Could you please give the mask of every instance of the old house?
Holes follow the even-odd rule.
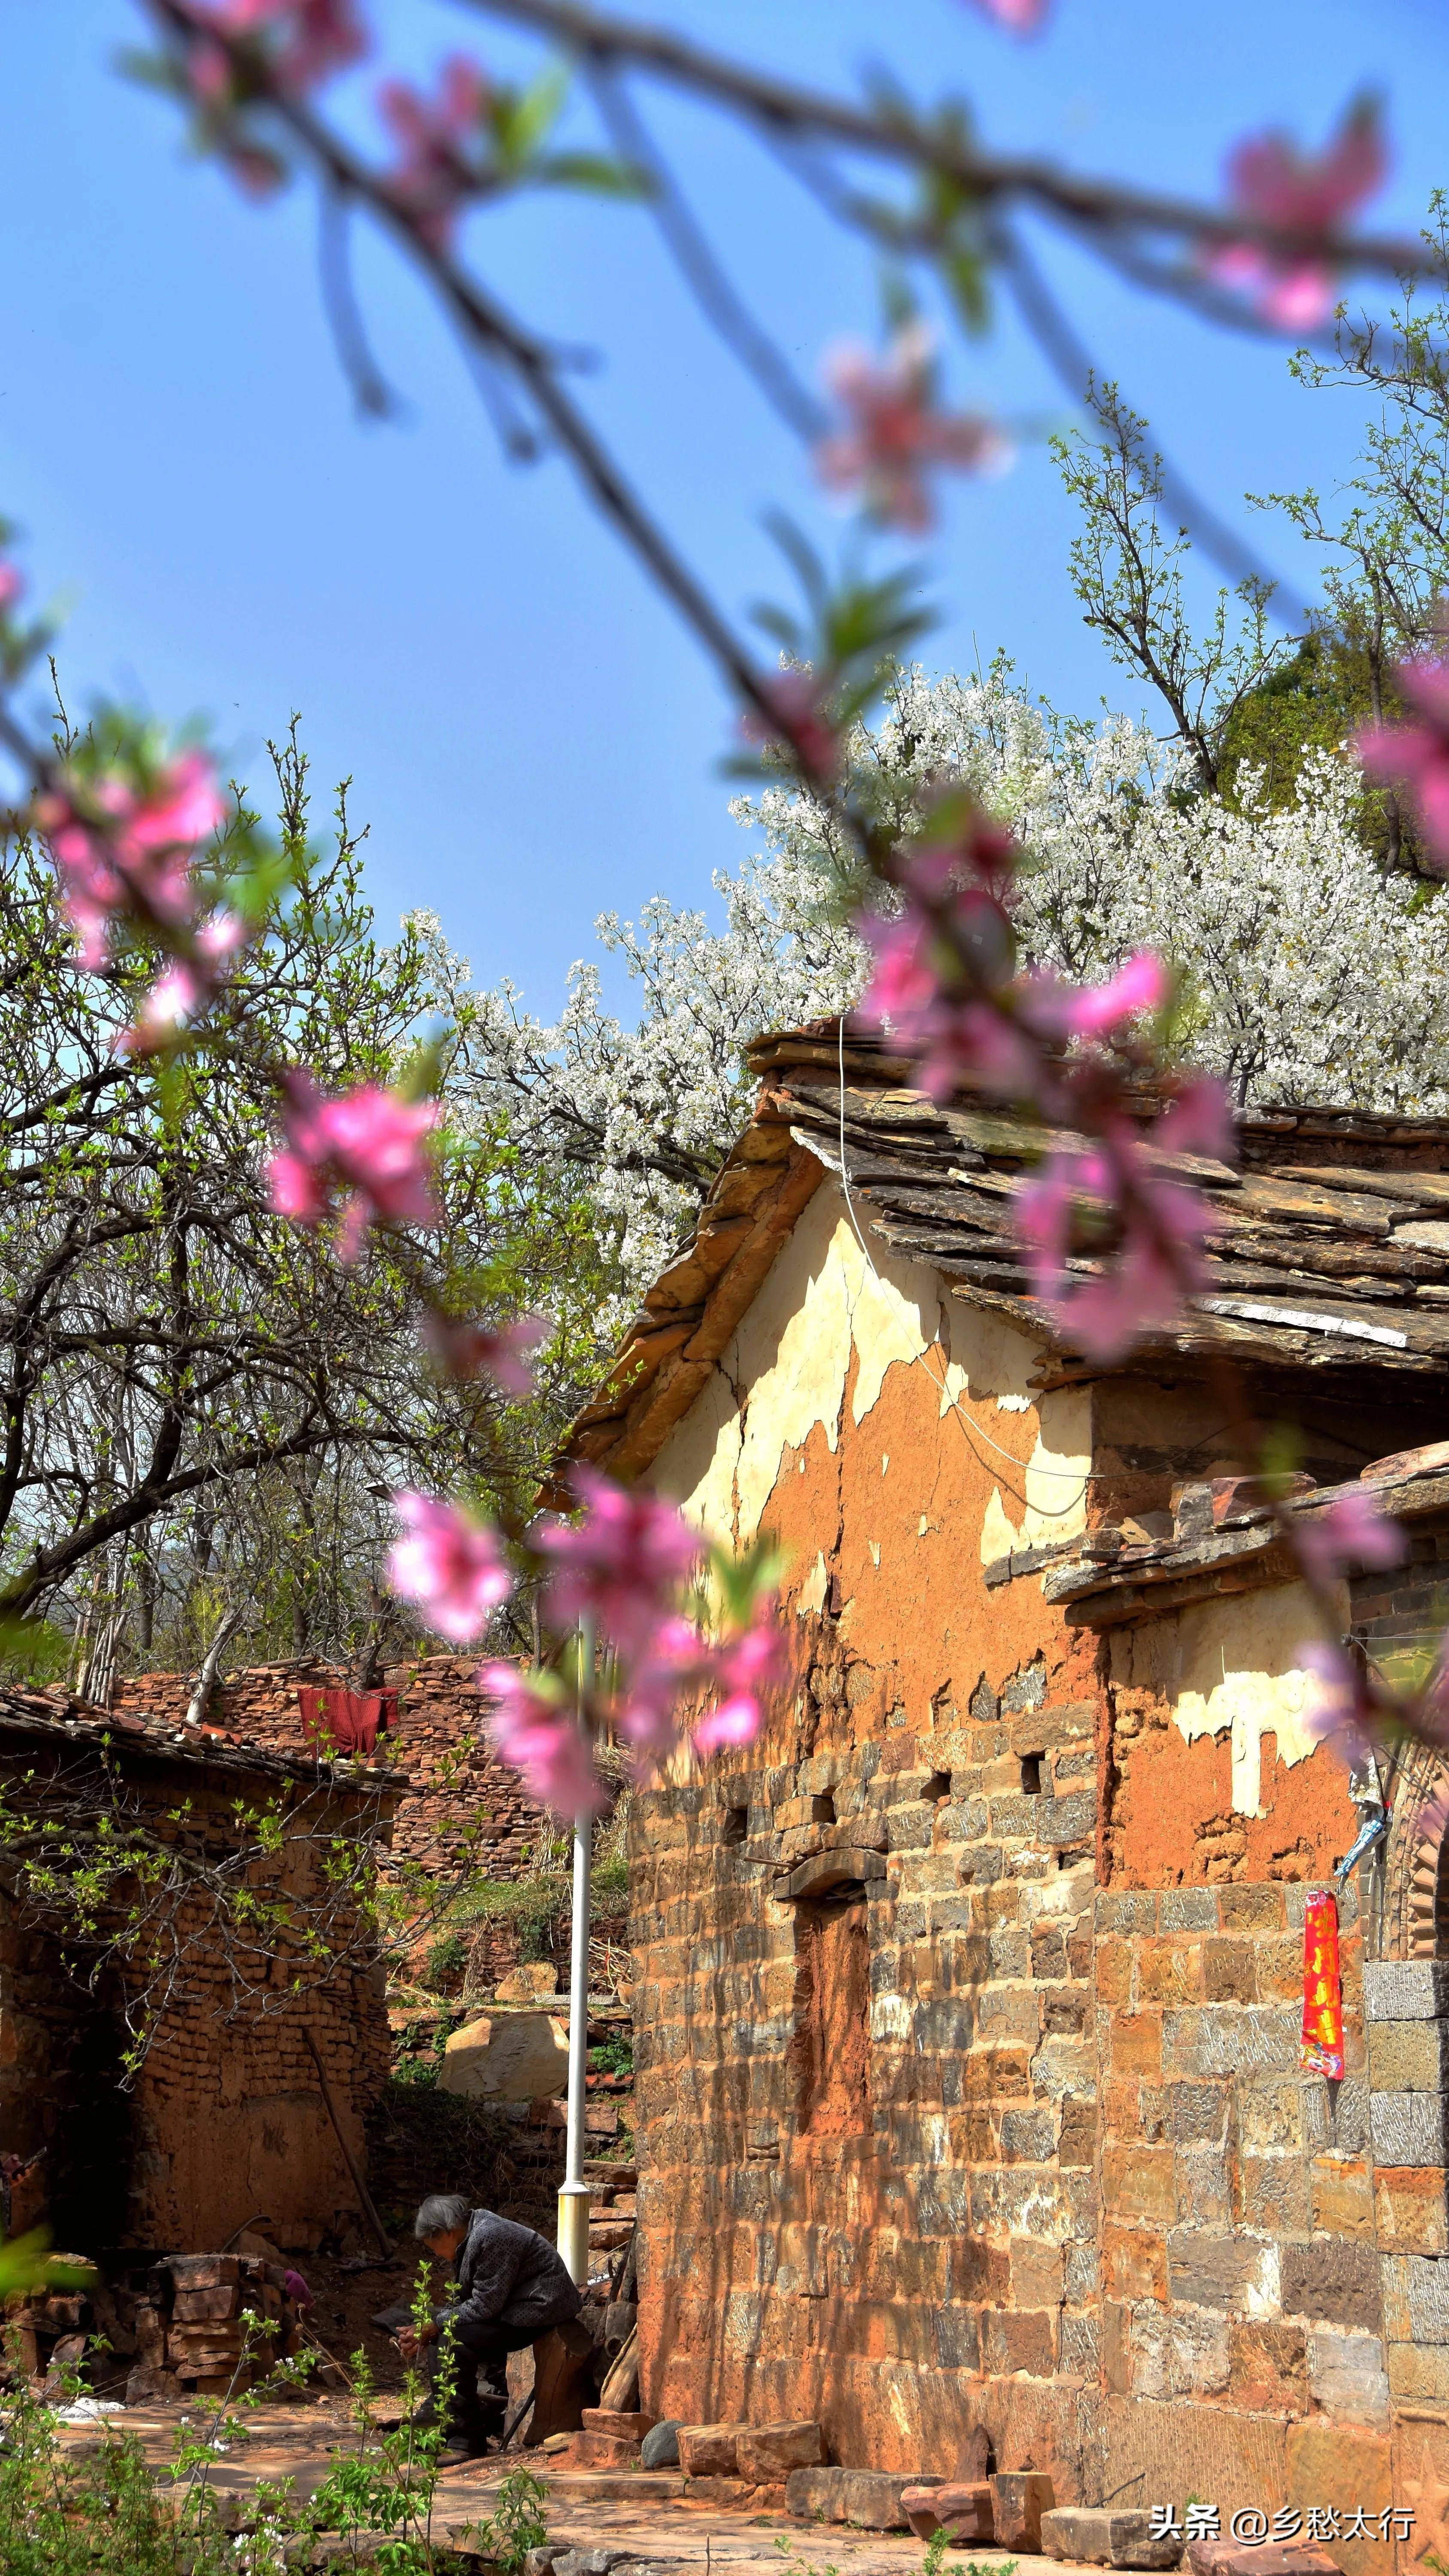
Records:
[[[352,2162],[364,2153],[363,2117],[386,2076],[390,2041],[369,1908],[376,1845],[387,1837],[395,1794],[385,1774],[268,1754],[208,1733],[9,1688],[0,1693],[0,2148],[14,2229],[45,2221],[58,2241],[77,2248],[214,2249],[259,2220],[286,2247],[314,2246],[360,2212]]]
[[[1201,1168],[1218,1220],[1210,1285],[1189,1320],[1110,1373],[1083,1366],[1030,1295],[1006,1219],[1034,1139],[1008,1116],[965,1099],[936,1108],[878,1046],[829,1024],[759,1044],[760,1099],[687,1248],[650,1290],[608,1387],[575,1428],[571,1452],[668,1491],[697,1523],[742,1543],[764,1526],[784,1542],[794,1678],[761,1742],[650,1792],[633,1824],[644,2404],[688,2420],[818,2415],[840,2461],[949,2472],[983,2430],[995,2466],[1048,2468],[1061,2500],[1383,2509],[1429,2450],[1449,2464],[1449,2255],[1445,2186],[1449,1958],[1439,1758],[1413,1750],[1383,1784],[1349,1774],[1309,1728],[1311,1605],[1250,1489],[1217,1356],[1235,1359],[1255,1419],[1297,1426],[1308,1521],[1329,1491],[1369,1475],[1411,1550],[1405,1569],[1343,1588],[1341,1630],[1381,1657],[1437,1630],[1448,1517],[1449,1126],[1288,1110],[1243,1121],[1240,1169]],[[1305,1902],[1343,1863],[1383,1786],[1393,1826],[1338,1890],[1347,2055],[1342,2081],[1301,2062]],[[1335,2549],[1349,2575],[1388,2564],[1393,2547],[1360,2535]]]

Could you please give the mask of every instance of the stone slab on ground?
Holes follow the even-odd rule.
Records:
[[[734,2477],[738,2474],[737,2447],[740,2436],[748,2434],[749,2426],[742,2421],[712,2424],[679,2425],[677,2435],[681,2469],[689,2477]]]
[[[1188,2543],[1184,2563],[1193,2576],[1337,2576],[1337,2563],[1327,2550],[1319,2546],[1301,2542],[1246,2544],[1228,2539],[1207,2539]]]
[[[1040,2553],[1042,2516],[1056,2507],[1053,2480],[1041,2471],[995,2472],[989,2480],[992,2497],[994,2538],[1001,2547]]]
[[[951,2482],[903,2488],[900,2500],[911,2530],[920,2538],[928,2541],[940,2529],[952,2542],[989,2541],[994,2537],[992,2490],[988,2482]]]
[[[740,2476],[760,2483],[779,2482],[797,2468],[824,2463],[825,2449],[819,2422],[801,2419],[769,2425],[752,2427],[739,2435],[736,2446],[737,2465]]]
[[[786,2480],[786,2504],[793,2517],[881,2531],[906,2530],[911,2527],[902,2499],[905,2490],[940,2487],[945,2481],[926,2472],[895,2473],[834,2467],[807,2467],[794,2470]]]
[[[1050,2557],[1121,2569],[1162,2570],[1176,2567],[1182,2555],[1181,2539],[1155,2539],[1150,2536],[1152,2516],[1142,2509],[1113,2512],[1103,2508],[1062,2507],[1043,2513],[1041,2527],[1043,2548]]]

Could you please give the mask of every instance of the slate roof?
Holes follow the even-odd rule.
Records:
[[[0,1754],[44,1744],[62,1750],[107,1752],[111,1761],[152,1767],[178,1764],[205,1772],[213,1785],[254,1791],[259,1777],[277,1784],[330,1782],[341,1796],[360,1790],[396,1798],[407,1785],[405,1777],[376,1766],[305,1758],[252,1745],[244,1738],[208,1725],[192,1729],[145,1715],[108,1711],[66,1693],[0,1684]]]
[[[842,1041],[833,1019],[759,1039],[748,1054],[761,1085],[755,1114],[719,1174],[693,1236],[650,1288],[601,1392],[574,1424],[563,1457],[593,1460],[626,1478],[644,1470],[701,1389],[793,1225],[827,1172],[844,1176],[866,1240],[936,1267],[961,1299],[1012,1315],[1043,1344],[1042,1387],[1102,1373],[1076,1355],[1030,1289],[1011,1226],[1011,1203],[1042,1147],[1039,1129],[966,1093],[939,1107],[911,1085],[909,1066],[878,1039],[848,1028]],[[1127,1365],[1141,1372],[1172,1358],[1194,1367],[1221,1350],[1257,1370],[1428,1392],[1449,1378],[1449,1121],[1310,1107],[1255,1109],[1238,1121],[1240,1167],[1163,1156],[1163,1167],[1194,1178],[1209,1194],[1214,1212],[1209,1288],[1176,1329],[1138,1347]]]

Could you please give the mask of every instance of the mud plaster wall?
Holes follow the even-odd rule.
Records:
[[[872,1279],[834,1191],[820,1190],[705,1390],[656,1463],[655,1478],[699,1522],[743,1541],[763,1526],[784,1543],[795,1676],[769,1734],[745,1756],[641,1800],[633,1825],[637,2088],[645,2164],[640,2183],[643,2403],[684,2419],[818,2414],[838,2458],[895,2467],[980,2468],[986,2427],[1000,2464],[1051,2466],[1063,2496],[1096,2490],[1099,2405],[1091,1970],[1096,1646],[1069,1635],[1031,1584],[988,1595],[981,1567],[1016,1541],[1080,1529],[1091,1399],[1031,1394],[1032,1344],[949,1296],[930,1270],[882,1261]],[[778,1892],[782,1872],[843,1870],[846,1887],[795,1903]]]

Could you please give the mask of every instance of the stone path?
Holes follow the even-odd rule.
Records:
[[[833,2571],[833,2576],[920,2576],[923,2544],[913,2538],[796,2521],[783,2512],[744,2513],[684,2499],[677,2476],[641,2474],[631,2477],[551,2471],[545,2454],[510,2454],[509,2465],[531,2467],[549,2486],[549,2540],[580,2547],[606,2545],[630,2551],[651,2564],[709,2576],[790,2576],[790,2570]],[[292,2479],[298,2495],[309,2495],[326,2479],[352,2431],[344,2400],[257,2411],[245,2436],[218,2460],[209,2475],[218,2491],[228,2494],[249,2493],[259,2482]],[[463,2540],[466,2526],[485,2518],[496,2500],[500,2471],[492,2461],[442,2472],[433,2523],[436,2538]],[[135,2436],[158,2471],[169,2465],[180,2419],[176,2409],[137,2410],[60,2430],[67,2446],[122,2431]],[[1013,2564],[1009,2552],[967,2543],[951,2559],[996,2576]],[[1102,2576],[1100,2572],[1030,2555],[1016,2559],[1017,2576]]]

